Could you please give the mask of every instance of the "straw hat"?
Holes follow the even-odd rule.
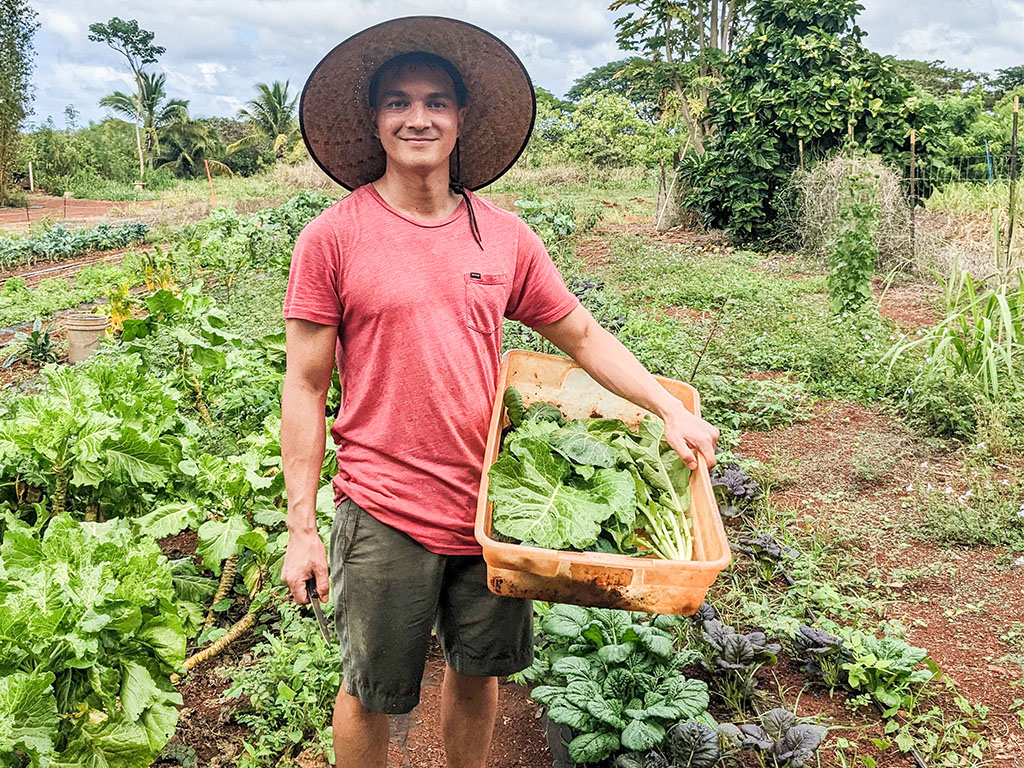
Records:
[[[387,21],[359,32],[338,45],[321,60],[307,80],[300,99],[299,116],[302,135],[311,156],[326,174],[349,190],[378,179],[385,172],[385,154],[378,138],[373,135],[368,92],[372,75],[385,61],[399,54],[422,51],[444,57],[459,70],[467,88],[467,110],[459,143],[460,167],[457,179],[453,151],[452,178],[472,191],[488,185],[505,173],[524,150],[535,120],[536,104],[532,83],[523,64],[505,43],[479,27],[454,19],[432,16],[412,16]]]

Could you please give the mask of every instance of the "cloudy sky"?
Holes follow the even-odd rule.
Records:
[[[232,115],[253,95],[253,83],[289,79],[296,94],[313,66],[335,44],[364,27],[397,16],[420,14],[450,15],[480,25],[504,39],[523,60],[536,83],[562,96],[574,80],[594,67],[623,56],[614,42],[613,14],[607,12],[608,0],[221,0],[171,0],[136,2],[105,0],[33,0],[41,25],[36,37],[35,123],[51,115],[59,127],[64,126],[64,106],[75,105],[83,121],[103,119],[98,99],[111,91],[133,88],[122,58],[103,45],[88,41],[88,24],[115,16],[137,19],[142,27],[156,32],[155,43],[168,49],[155,68],[166,73],[169,95],[188,99],[193,116]],[[860,0],[866,7],[858,22],[868,33],[867,43],[873,50],[902,57],[945,60],[949,65],[988,72],[1024,63],[1020,34],[1024,27],[1024,0]]]

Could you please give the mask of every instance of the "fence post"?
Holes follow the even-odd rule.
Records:
[[[29,192],[34,192],[34,182],[32,161],[30,159],[28,162],[29,188]]]
[[[799,155],[799,162],[800,170],[803,171],[804,169],[804,142],[802,138],[798,139]]]
[[[1018,135],[1018,125],[1020,105],[1019,96],[1015,94],[1014,101],[1012,125],[1009,194],[1009,218],[1007,248],[1007,260],[1010,261],[1015,221],[1016,187],[1017,171]]]
[[[911,255],[912,259],[916,258],[916,245],[915,241],[916,217],[916,129],[911,127],[910,134],[910,235]]]

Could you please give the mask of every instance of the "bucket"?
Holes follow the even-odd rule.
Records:
[[[67,316],[64,321],[68,344],[68,354],[69,362],[73,364],[83,361],[94,353],[105,335],[109,321],[106,316],[88,313],[72,313]]]

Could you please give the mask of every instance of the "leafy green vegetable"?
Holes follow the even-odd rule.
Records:
[[[518,443],[518,455],[508,453],[498,459],[491,469],[491,499],[502,508],[500,517],[496,516],[495,527],[500,533],[522,541],[532,541],[541,546],[558,549],[569,547],[582,549],[594,544],[601,530],[601,522],[613,515],[627,515],[634,505],[633,485],[628,473],[613,469],[598,469],[590,479],[571,484],[572,463],[553,453],[548,445],[537,440],[527,439]]]
[[[185,640],[176,609],[170,567],[153,540],[137,536],[123,519],[102,523],[77,523],[66,514],[55,517],[39,539],[36,530],[8,514],[0,553],[0,703],[0,754],[16,747],[30,756],[33,765],[98,765],[113,768],[142,768],[149,765],[174,731],[181,698],[169,683],[169,675],[184,660]]]
[[[620,420],[602,418],[567,422],[553,405],[537,401],[524,411],[519,393],[513,388],[507,388],[503,398],[513,429],[505,438],[500,455],[489,471],[489,497],[494,505],[493,526],[498,533],[518,541],[547,548],[607,551],[633,555],[649,551],[668,559],[691,559],[692,543],[688,513],[690,504],[689,469],[664,440],[664,423],[652,417],[645,418],[635,434]]]
[[[679,721],[707,716],[708,692],[704,682],[683,677],[679,670],[694,659],[692,652],[677,649],[677,635],[656,626],[648,617],[621,611],[555,605],[541,619],[542,640],[537,649],[534,664],[520,676],[526,682],[537,683],[530,695],[546,707],[549,719],[571,727],[576,735],[569,747],[572,760],[582,764],[602,761],[621,749],[640,751],[660,746],[668,729]]]

